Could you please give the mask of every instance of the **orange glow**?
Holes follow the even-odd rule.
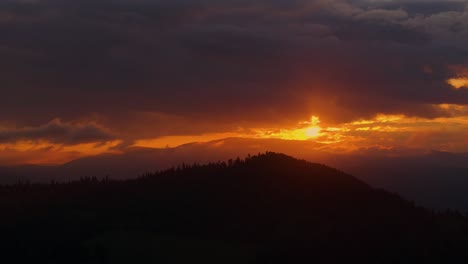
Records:
[[[206,142],[224,138],[233,137],[245,137],[238,133],[211,133],[213,134],[208,134],[185,136],[168,136],[151,139],[144,139],[135,141],[133,146],[138,147],[161,148],[171,148],[180,146],[185,144],[199,142]]]
[[[104,153],[118,153],[118,151],[113,149],[123,141],[119,140],[110,141],[102,143],[90,143],[65,146],[60,144],[56,144],[45,141],[20,141],[13,143],[0,144],[0,161],[0,165],[35,164],[47,164],[51,165],[56,164],[62,164],[83,157],[96,155]]]
[[[364,119],[342,124],[342,130],[334,132],[324,133],[320,142],[325,142],[329,138],[338,138],[341,139],[328,147],[332,152],[335,149],[353,151],[363,148],[374,147],[390,149],[396,147],[418,148],[432,150],[436,150],[458,152],[466,152],[468,149],[468,116],[468,106],[444,104],[433,106],[444,111],[454,117],[441,117],[432,119],[416,117],[408,117],[404,115],[390,115],[380,114],[371,119]]]
[[[305,132],[306,136],[311,137],[316,137],[320,135],[320,131],[321,131],[320,127],[311,127],[307,129],[306,130]]]
[[[156,148],[172,148],[189,143],[198,142],[207,142],[232,137],[258,139],[278,139],[310,142],[307,148],[330,152],[347,152],[358,151],[362,148],[378,147],[384,149],[389,149],[400,146],[414,148],[459,152],[468,152],[468,105],[442,104],[432,106],[446,117],[433,118],[411,117],[400,115],[379,114],[370,119],[361,119],[330,126],[326,123],[322,123],[319,117],[313,116],[307,121],[300,121],[290,127],[241,127],[232,132],[169,136],[137,140],[129,146]],[[120,147],[124,140],[117,140],[106,142],[69,145],[63,144],[56,144],[38,139],[37,141],[20,141],[0,144],[0,166],[19,164],[59,164],[83,157],[108,153],[118,153],[126,151]],[[209,146],[224,147],[216,144]]]
[[[363,120],[363,119],[349,123],[349,124],[354,125],[366,125],[378,123],[384,123],[400,121],[406,117],[403,115],[393,115],[377,114],[373,119],[367,120]]]
[[[254,137],[259,138],[272,138],[288,140],[308,140],[314,138],[319,137],[322,129],[319,125],[320,121],[319,117],[313,115],[309,121],[299,122],[297,128],[285,129],[255,129],[255,133],[256,132]]]
[[[447,83],[454,87],[454,88],[459,89],[464,88],[468,88],[468,78],[466,77],[462,77],[458,78],[452,78],[448,80],[447,79]]]
[[[160,148],[177,147],[185,144],[197,142],[206,142],[230,137],[251,138],[273,138],[287,140],[307,140],[321,136],[320,135],[321,129],[319,125],[320,119],[313,115],[309,121],[298,122],[297,127],[288,129],[268,128],[254,128],[246,129],[250,133],[240,132],[214,133],[198,135],[180,136],[168,136],[150,139],[137,140],[132,146],[141,147]]]
[[[465,67],[467,66],[461,65],[452,65],[448,67],[454,72],[454,77],[447,80],[447,83],[456,89],[468,88],[468,68]]]

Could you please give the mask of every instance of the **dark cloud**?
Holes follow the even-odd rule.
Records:
[[[465,1],[362,1],[328,0],[307,1],[187,0],[101,0],[53,0],[9,1],[0,2],[0,67],[1,73],[0,120],[13,120],[19,125],[38,126],[55,117],[71,120],[91,115],[107,116],[106,120],[117,120],[131,112],[146,112],[163,113],[191,120],[207,120],[209,130],[220,130],[244,122],[297,120],[318,113],[331,122],[345,122],[352,118],[367,117],[379,112],[396,113],[429,117],[438,116],[430,105],[442,103],[468,104],[468,91],[452,89],[445,81],[453,75],[448,65],[464,65],[468,57],[468,14]],[[152,131],[144,131],[144,135],[160,131],[174,131],[169,128],[160,129],[157,122],[151,124]],[[108,126],[120,127],[126,121],[109,121]],[[170,126],[171,122],[161,123]]]
[[[414,0],[410,1],[406,0],[395,0],[393,1],[372,1],[371,4],[375,7],[386,9],[394,10],[399,9],[407,10],[410,14],[417,14],[428,15],[452,11],[461,12],[465,11],[466,1],[434,0]],[[369,1],[365,1],[364,3],[369,3]]]
[[[48,123],[48,124],[36,127],[28,127],[16,129],[6,129],[0,130],[0,143],[9,143],[22,140],[33,141],[44,140],[53,143],[71,145],[82,143],[97,143],[111,140],[115,138],[105,129],[95,124],[90,123],[86,124],[76,124],[64,123],[57,119]]]

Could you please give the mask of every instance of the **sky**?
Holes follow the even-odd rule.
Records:
[[[351,152],[367,148],[409,148],[468,153],[468,1],[454,0],[157,0],[1,0],[0,5],[0,165],[35,164],[59,164],[78,158],[105,153],[120,153],[131,147],[175,147],[185,143],[235,137],[316,141],[322,150],[333,152]]]

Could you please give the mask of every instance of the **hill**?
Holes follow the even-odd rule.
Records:
[[[363,263],[430,263],[453,262],[467,258],[468,221],[458,213],[434,214],[395,195],[371,187],[350,175],[326,166],[295,159],[288,156],[269,152],[261,155],[203,165],[186,165],[131,180],[119,181],[85,178],[75,182],[58,184],[24,184],[0,187],[0,196],[2,216],[0,220],[1,244],[4,259],[12,259],[9,263],[140,263],[340,263],[352,261]]]
[[[303,159],[328,165],[349,173],[372,186],[397,193],[406,199],[414,201],[419,205],[440,210],[444,210],[448,208],[468,212],[468,196],[466,192],[468,169],[468,153],[449,153],[402,148],[389,150],[373,148],[365,149],[350,153],[337,152],[333,153],[316,150],[318,143],[311,141],[288,141],[276,139],[254,139],[228,138],[209,142],[188,144],[173,148],[156,149],[152,148],[131,147],[122,149],[123,154],[106,154],[78,159],[59,166],[21,166],[6,168],[0,168],[0,184],[15,184],[18,180],[36,182],[47,182],[51,181],[64,182],[80,179],[85,176],[102,178],[108,176],[114,179],[127,179],[134,178],[147,172],[167,169],[182,163],[206,163],[219,160],[226,160],[233,157],[245,157],[245,153],[262,153],[266,151],[273,151],[290,155]]]

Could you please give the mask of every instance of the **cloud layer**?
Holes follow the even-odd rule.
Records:
[[[467,77],[463,75],[468,67],[468,1],[416,0],[314,0],[256,0],[136,0],[6,0],[0,2],[0,123],[14,124],[17,130],[0,132],[0,142],[41,137],[51,141],[67,144],[78,142],[107,140],[113,137],[95,125],[77,128],[58,121],[47,123],[56,117],[71,123],[85,119],[99,124],[125,140],[163,136],[231,132],[242,127],[290,126],[315,114],[328,124],[344,124],[359,119],[371,118],[378,114],[402,114],[412,117],[433,118],[454,116],[437,106],[444,104],[464,106],[468,104],[468,89],[457,89],[447,80]]]
[[[103,128],[95,124],[90,123],[88,124],[76,124],[64,123],[58,119],[55,119],[45,125],[34,127],[28,127],[16,129],[0,129],[0,144],[5,143],[21,141],[47,141],[51,143],[58,144],[73,145],[85,143],[104,142],[113,140],[114,138],[110,133]]]

